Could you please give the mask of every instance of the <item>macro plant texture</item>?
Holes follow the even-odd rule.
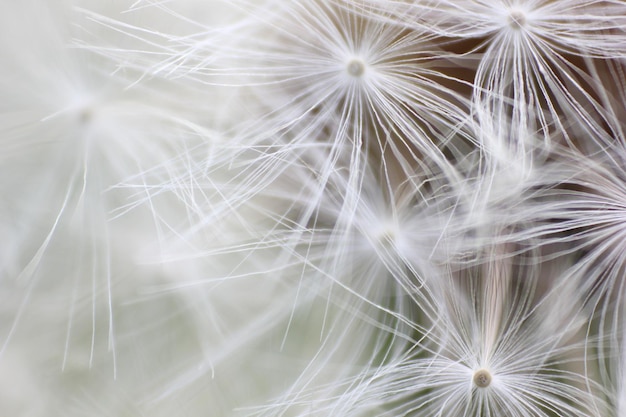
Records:
[[[0,247],[0,414],[10,416],[193,416],[626,417],[626,1],[613,0],[4,0],[0,7]]]

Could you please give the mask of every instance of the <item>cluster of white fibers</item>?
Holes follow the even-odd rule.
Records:
[[[620,0],[25,0],[0,6],[0,229],[5,243],[0,250],[0,410],[14,416],[281,416],[622,417],[626,411],[626,67],[626,3]]]

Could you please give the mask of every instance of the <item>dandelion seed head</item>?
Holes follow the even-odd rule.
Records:
[[[527,19],[526,15],[523,11],[518,9],[513,9],[515,10],[511,10],[508,16],[508,23],[511,28],[519,30],[523,29],[527,23]]]
[[[396,234],[394,230],[393,229],[389,229],[384,231],[380,236],[379,234],[379,241],[384,244],[388,242],[394,242],[396,238]]]
[[[363,76],[365,72],[366,68],[366,64],[362,60],[358,58],[354,58],[349,60],[346,67],[346,70],[349,75],[355,78],[359,78]]]
[[[78,119],[81,125],[83,125],[87,124],[93,119],[94,115],[93,111],[92,110],[87,108],[88,109],[84,109],[78,113]]]
[[[486,369],[480,369],[474,372],[472,380],[475,386],[479,388],[487,388],[491,384],[492,380],[492,376],[490,372]]]
[[[376,230],[371,233],[368,240],[371,240],[373,246],[372,247],[377,254],[380,250],[384,253],[390,250],[395,253],[398,253],[398,246],[400,243],[400,234],[397,228],[390,224],[384,224]]]

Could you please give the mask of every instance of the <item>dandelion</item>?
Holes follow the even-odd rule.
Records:
[[[619,60],[623,58],[624,33],[623,28],[624,5],[620,2],[569,1],[504,1],[484,2],[472,1],[457,3],[435,1],[421,3],[397,4],[396,18],[405,24],[422,27],[445,40],[475,41],[471,48],[460,45],[459,53],[478,62],[474,78],[473,111],[481,126],[495,124],[499,138],[507,138],[512,131],[511,146],[523,152],[526,132],[535,130],[542,138],[545,144],[550,145],[552,133],[558,131],[570,145],[574,142],[567,134],[571,132],[585,132],[591,140],[597,137],[598,119],[604,116],[595,91],[603,91],[597,75],[597,66],[603,66],[603,60]]]
[[[55,304],[58,308],[44,316],[58,332],[48,332],[53,337],[65,333],[65,342],[58,343],[63,350],[60,367],[64,369],[76,340],[84,340],[82,326],[91,327],[91,335],[83,345],[88,347],[86,366],[92,367],[96,359],[97,345],[103,338],[111,356],[113,376],[117,373],[117,349],[115,325],[115,287],[121,296],[126,292],[115,284],[139,247],[154,236],[154,224],[127,219],[135,226],[129,234],[123,221],[111,225],[109,211],[117,207],[127,196],[107,190],[128,176],[139,174],[170,158],[177,148],[173,140],[180,128],[164,100],[159,106],[150,89],[133,92],[123,91],[127,85],[122,76],[110,76],[94,55],[70,47],[73,29],[69,10],[55,8],[58,4],[42,8],[32,2],[17,5],[3,19],[3,25],[12,36],[3,37],[2,53],[4,62],[0,86],[6,99],[3,110],[1,171],[6,180],[1,189],[8,198],[5,206],[16,216],[8,221],[21,225],[14,232],[15,257],[2,262],[5,283],[21,301],[15,309],[12,319],[4,321],[0,351],[6,350],[22,326],[29,328],[29,321],[42,319],[31,316],[39,304]],[[23,41],[9,44],[9,38]],[[100,316],[106,318],[106,326],[101,323]]]
[[[0,19],[0,92],[0,175],[0,230],[12,246],[0,252],[0,367],[19,376],[14,385],[27,394],[1,398],[15,414],[103,415],[118,414],[172,415],[469,416],[558,417],[621,416],[624,408],[624,247],[624,95],[625,7],[621,0],[410,1],[398,0],[195,0],[115,2],[55,1],[43,6],[31,0],[10,6]],[[39,397],[44,405],[31,406],[22,398]]]
[[[440,170],[452,169],[445,153],[452,138],[466,121],[467,100],[446,85],[454,82],[443,77],[438,67],[446,64],[446,57],[422,30],[397,31],[397,27],[362,16],[350,2],[322,1],[287,4],[237,2],[238,6],[248,14],[241,24],[219,29],[211,28],[193,38],[169,38],[179,50],[175,64],[163,64],[152,74],[161,74],[167,66],[169,77],[195,80],[205,86],[229,86],[245,94],[249,114],[239,120],[237,140],[229,147],[244,155],[252,148],[262,152],[259,161],[265,161],[261,168],[249,173],[248,187],[262,188],[281,174],[284,160],[301,157],[312,147],[320,147],[328,154],[317,169],[322,173],[321,188],[339,160],[349,157],[351,177],[346,206],[355,204],[363,171],[367,163],[386,163],[391,175],[411,175],[414,165],[431,159]],[[389,162],[380,161],[381,153]]]
[[[312,411],[331,415],[456,415],[571,416],[603,415],[596,408],[602,402],[587,391],[587,387],[594,384],[585,380],[585,375],[576,371],[577,353],[591,341],[581,339],[579,331],[586,321],[580,302],[575,302],[577,291],[564,276],[556,280],[549,291],[534,300],[532,295],[539,278],[526,268],[497,266],[493,263],[486,273],[454,278],[447,294],[469,291],[469,298],[457,293],[445,301],[446,306],[438,306],[439,319],[425,341],[391,362],[363,375],[358,382],[352,381],[335,387],[346,391],[333,397],[312,400]],[[562,303],[552,304],[563,294],[568,294],[567,306]],[[558,311],[558,316],[546,323],[545,317]]]

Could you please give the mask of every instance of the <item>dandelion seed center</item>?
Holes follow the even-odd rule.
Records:
[[[359,59],[353,59],[347,63],[347,71],[350,76],[357,77],[361,77],[365,71],[365,66],[364,62]]]
[[[94,113],[91,109],[87,108],[86,108],[81,111],[80,111],[78,115],[78,119],[80,124],[85,125],[92,121],[94,117]]]
[[[384,230],[378,237],[378,244],[381,246],[386,247],[388,248],[393,247],[395,239],[395,233],[391,230]]]
[[[473,382],[477,387],[481,388],[485,388],[489,386],[491,382],[492,378],[492,377],[489,371],[485,369],[480,369],[475,372],[473,378]]]
[[[509,24],[512,28],[516,29],[520,29],[524,27],[526,23],[526,18],[525,14],[521,11],[517,10],[515,10],[510,13],[508,18]]]

